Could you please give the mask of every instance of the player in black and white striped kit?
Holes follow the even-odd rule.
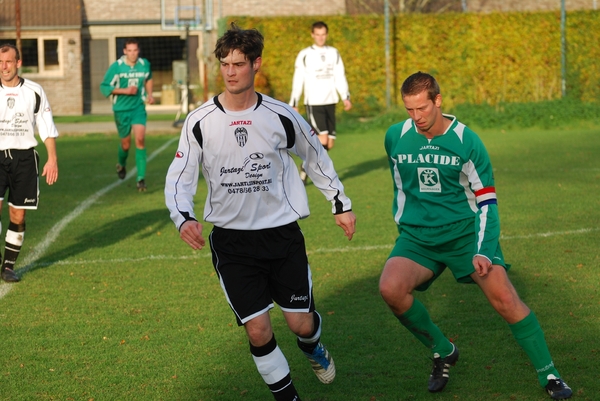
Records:
[[[315,309],[311,273],[306,253],[304,239],[297,221],[309,215],[307,196],[291,154],[296,154],[305,161],[310,178],[331,203],[336,223],[351,240],[355,231],[355,216],[331,160],[308,123],[287,104],[254,91],[254,76],[262,64],[263,36],[256,30],[242,30],[234,24],[218,41],[214,53],[220,63],[220,69],[226,90],[187,115],[177,151],[166,177],[165,196],[167,206],[182,239],[194,249],[202,249],[205,245],[203,226],[195,217],[193,200],[201,171],[207,185],[207,197],[204,209],[204,220],[215,225],[209,237],[214,266],[227,300],[239,324],[244,326],[250,342],[250,350],[258,370],[277,401],[300,401],[299,396],[292,382],[287,361],[277,344],[271,325],[269,310],[277,303],[282,310],[288,326],[297,336],[298,345],[310,361],[320,382],[331,383],[335,376],[335,366],[331,355],[321,342],[322,321]]]
[[[18,50],[13,44],[2,44],[0,48],[0,212],[7,190],[10,221],[6,232],[4,258],[1,269],[1,278],[7,282],[18,282],[21,278],[13,271],[23,243],[25,231],[25,210],[37,210],[39,193],[39,156],[35,148],[38,143],[35,137],[35,127],[37,126],[39,137],[47,148],[48,159],[41,172],[50,186],[58,179],[58,170],[55,139],[58,135],[48,100],[41,86],[34,82],[18,76],[18,70],[22,64]]]

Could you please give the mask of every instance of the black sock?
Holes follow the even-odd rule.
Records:
[[[272,393],[276,401],[301,401],[301,400],[292,382],[290,374],[287,374],[283,379],[278,382],[273,384],[269,384],[268,386]]]

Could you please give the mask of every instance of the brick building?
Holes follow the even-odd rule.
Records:
[[[83,0],[83,16],[82,37],[89,54],[89,62],[84,63],[84,74],[89,76],[89,105],[85,111],[104,112],[111,107],[96,89],[100,82],[108,66],[121,52],[121,43],[125,37],[134,36],[140,40],[142,56],[150,59],[153,69],[155,91],[163,109],[174,103],[176,108],[182,94],[179,85],[184,84],[185,66],[189,66],[189,81],[194,82],[205,82],[205,71],[212,67],[213,60],[209,57],[213,49],[217,34],[217,22],[220,18],[231,15],[252,15],[269,16],[296,15],[301,9],[302,15],[338,15],[346,13],[345,0],[279,0],[274,8],[272,1],[257,0],[129,0]],[[186,34],[184,27],[185,23],[193,23]],[[188,61],[182,61],[185,53]],[[203,19],[203,14],[211,17]],[[206,26],[206,31],[200,28]]]
[[[21,75],[37,82],[43,86],[55,113],[78,115],[83,114],[83,84],[84,80],[80,61],[82,57],[81,50],[81,0],[60,0],[46,1],[24,0],[2,0],[0,4],[0,42],[16,43],[19,36],[22,56],[22,64]]]

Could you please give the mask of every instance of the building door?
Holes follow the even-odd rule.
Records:
[[[112,105],[110,99],[103,96],[100,91],[99,87],[109,66],[108,57],[108,39],[87,39],[83,41],[84,43],[84,75],[84,114],[112,114]]]

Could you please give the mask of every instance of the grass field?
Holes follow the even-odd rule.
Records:
[[[243,329],[238,328],[223,296],[210,261],[209,250],[193,251],[180,240],[162,200],[164,177],[177,146],[173,136],[148,137],[148,193],[138,194],[131,176],[121,183],[114,172],[117,137],[91,134],[58,139],[60,174],[58,183],[51,187],[42,183],[40,209],[28,213],[26,238],[17,268],[23,279],[18,285],[0,284],[0,400],[253,400],[272,399],[252,361]],[[538,385],[533,367],[512,337],[506,324],[498,317],[475,286],[456,284],[447,272],[425,293],[416,295],[428,307],[435,322],[460,347],[461,357],[443,394],[429,394],[425,388],[431,365],[426,349],[407,332],[387,310],[377,291],[378,276],[397,234],[391,215],[391,182],[382,144],[385,128],[358,123],[342,132],[331,154],[358,217],[358,231],[349,243],[330,215],[330,205],[312,185],[307,186],[313,215],[301,222],[312,268],[317,306],[324,318],[323,340],[334,356],[338,371],[336,381],[328,387],[319,383],[276,308],[272,313],[277,339],[290,364],[293,379],[304,401],[479,400],[545,400],[549,398]],[[512,266],[510,276],[523,299],[538,314],[556,365],[574,391],[576,400],[600,400],[599,384],[600,280],[600,128],[592,127],[575,129],[502,131],[480,131],[495,166],[505,257]],[[196,203],[201,217],[203,186]],[[9,221],[5,209],[1,220],[5,229]],[[45,161],[44,147],[38,148]]]

